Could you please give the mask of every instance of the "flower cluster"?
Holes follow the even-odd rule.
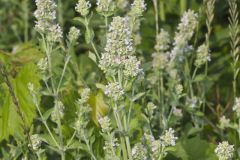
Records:
[[[90,94],[90,90],[89,88],[84,88],[80,95],[82,97],[76,101],[78,102],[76,102],[78,106],[77,111],[77,119],[75,123],[75,128],[79,133],[80,137],[81,135],[81,133],[84,132],[85,127],[86,128],[89,121],[90,112],[92,111],[91,107],[87,104],[87,102],[89,99]]]
[[[39,135],[37,134],[33,134],[35,135],[31,135],[30,138],[31,142],[31,146],[33,149],[34,150],[38,150],[40,148],[42,141]]]
[[[170,47],[170,37],[169,33],[162,29],[161,28],[161,32],[156,36],[156,43],[154,47],[156,51],[152,55],[153,60],[152,65],[154,69],[164,69],[166,66],[168,62],[168,55],[167,51]]]
[[[221,117],[219,123],[220,121],[220,126],[218,126],[222,129],[223,129],[229,126],[230,124],[230,119],[229,119],[224,116]]]
[[[51,118],[53,122],[58,122],[58,120],[63,118],[64,114],[64,110],[65,108],[62,102],[60,101],[55,101],[55,104],[53,112],[51,114]]]
[[[154,103],[150,102],[147,104],[147,112],[150,119],[153,117],[154,111],[157,107]]]
[[[92,91],[88,88],[85,88],[81,91],[80,96],[82,98],[78,99],[78,104],[84,105],[83,104],[87,103],[87,100],[88,102],[90,95],[90,91]]]
[[[118,8],[123,10],[124,9],[129,5],[129,2],[125,0],[117,0],[116,4],[117,2],[117,6]]]
[[[192,37],[194,33],[194,31],[198,24],[198,16],[194,11],[190,10],[186,11],[188,12],[185,12],[181,20],[181,23],[178,25],[177,32],[174,39],[174,47],[170,54],[171,60],[175,60],[176,57],[178,57],[180,61],[181,60],[183,59],[183,54],[186,53],[187,53],[192,50],[192,47],[188,45],[188,41],[191,40]]]
[[[115,10],[116,6],[113,0],[97,0],[97,9],[96,9],[98,13],[99,13],[105,16],[109,16],[109,15],[113,14],[114,10]]]
[[[161,151],[160,153],[162,147],[161,145],[161,141],[159,140],[155,140],[155,138],[151,135],[145,133],[144,135],[146,142],[147,146],[149,147],[151,148],[149,148],[151,152],[150,157],[151,155],[151,159],[158,159],[158,158],[161,153]]]
[[[176,93],[178,96],[182,95],[183,90],[183,86],[181,84],[177,84],[175,88]]]
[[[60,40],[64,37],[63,36],[62,30],[59,24],[55,24],[50,27],[49,28],[49,33],[47,35],[47,40],[51,42],[55,42],[62,41]]]
[[[103,148],[105,152],[105,158],[106,160],[110,160],[114,159],[115,160],[119,160],[119,157],[118,157],[114,154],[115,150],[113,153],[113,149],[116,149],[119,145],[118,140],[117,138],[113,138],[113,139],[105,141],[105,144]]]
[[[183,116],[182,109],[179,109],[175,107],[173,109],[173,115],[180,118]]]
[[[111,98],[115,101],[120,100],[122,97],[124,93],[124,91],[119,83],[115,82],[116,83],[109,83],[106,87],[104,92],[107,96]]]
[[[91,6],[91,3],[89,1],[83,0],[79,0],[75,8],[75,10],[83,16],[87,16],[89,14],[89,10]]]
[[[98,121],[102,129],[102,132],[105,133],[110,133],[112,129],[110,120],[106,115],[105,117],[101,117]]]
[[[71,27],[68,35],[69,39],[70,42],[74,42],[79,38],[80,34],[80,30],[75,27]]]
[[[107,42],[103,53],[102,54],[100,61],[99,67],[108,75],[112,75],[113,76],[117,73],[119,69],[121,69],[126,77],[127,78],[134,77],[141,73],[142,69],[140,67],[140,63],[137,59],[133,54],[134,52],[133,41],[131,37],[131,32],[129,26],[129,22],[128,18],[116,17],[114,17],[113,20],[110,25],[109,30],[107,34]]]
[[[51,25],[56,18],[56,8],[57,6],[53,0],[35,0],[37,8],[38,9],[34,12],[34,16],[35,16],[37,20],[36,24],[36,28],[38,31],[45,32]]]
[[[37,64],[38,67],[40,71],[44,73],[48,68],[48,62],[47,58],[41,58]]]
[[[217,148],[215,149],[215,153],[216,153],[219,159],[220,160],[229,160],[233,158],[234,148],[234,146],[229,144],[227,141],[223,141],[223,142],[218,144]]]
[[[176,140],[179,138],[175,137],[174,133],[176,132],[171,128],[168,128],[170,129],[166,131],[165,134],[160,137],[161,143],[161,145],[165,147],[170,146],[175,146],[176,144]]]
[[[234,110],[237,114],[239,118],[240,116],[240,98],[239,97],[235,99],[235,103],[233,107],[233,112]]]
[[[209,61],[211,60],[209,52],[209,50],[206,44],[204,44],[200,46],[199,47],[197,50],[197,57],[195,62],[195,66],[199,68],[200,67],[208,61]]]
[[[37,20],[36,23],[35,27],[39,33],[46,34],[49,41],[56,42],[61,40],[62,36],[62,31],[60,26],[59,25],[55,23],[56,17],[56,10],[57,6],[53,0],[38,0],[34,1],[36,2],[37,9],[34,13],[35,16]]]
[[[147,160],[147,151],[145,147],[140,143],[139,143],[135,144],[135,145],[132,149],[132,156],[133,160]]]
[[[131,5],[131,9],[130,14],[131,16],[138,17],[142,16],[143,12],[146,10],[146,5],[144,1],[145,0],[134,0],[134,1]]]

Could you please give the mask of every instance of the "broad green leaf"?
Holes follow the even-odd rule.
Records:
[[[103,116],[106,115],[108,108],[107,104],[104,101],[103,95],[102,92],[98,92],[97,95],[94,95],[90,96],[90,98],[89,103],[92,108],[92,118],[96,125],[97,124],[98,126],[98,118]]]
[[[172,154],[179,158],[186,160],[217,160],[217,158],[214,152],[215,146],[214,144],[211,144],[208,142],[199,138],[200,137],[193,137],[195,138],[187,139],[180,139],[176,146],[176,151],[172,152]]]
[[[30,126],[34,117],[36,116],[35,109],[35,105],[33,104],[32,97],[29,92],[27,86],[27,85],[30,81],[34,86],[36,90],[39,90],[40,86],[39,79],[40,81],[40,77],[37,71],[37,66],[31,63],[32,64],[26,64],[20,71],[15,79],[11,79],[11,83],[14,89],[14,91],[19,102],[21,112],[23,113],[26,122],[25,126]],[[22,135],[23,130],[22,129],[21,124],[22,126],[22,121],[16,111],[16,106],[12,103],[12,98],[9,93],[8,87],[4,84],[3,83],[1,87],[4,91],[0,93],[0,97],[4,97],[3,100],[3,106],[0,106],[0,141],[9,137],[9,135]]]

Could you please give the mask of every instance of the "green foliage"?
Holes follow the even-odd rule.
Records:
[[[14,89],[16,95],[18,99],[20,107],[20,109],[24,116],[26,121],[26,124],[29,128],[32,124],[33,120],[36,116],[35,107],[32,101],[32,98],[29,91],[26,85],[30,82],[34,84],[37,90],[41,89],[40,88],[40,76],[37,68],[35,64],[30,63],[23,66],[19,72],[16,77],[17,78],[11,78],[11,83]],[[2,83],[0,88],[2,92],[0,92],[1,102],[3,105],[0,109],[0,140],[7,139],[10,135],[15,136],[23,137],[22,121],[19,116],[16,110],[16,106],[13,103],[12,98],[6,85]]]

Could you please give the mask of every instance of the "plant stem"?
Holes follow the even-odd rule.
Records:
[[[46,120],[45,120],[38,104],[36,95],[34,93],[33,96],[33,101],[35,105],[40,116],[42,122],[46,128],[50,136],[55,144],[58,148],[59,150],[60,148],[60,146],[57,142],[48,126]]]
[[[24,26],[24,41],[27,42],[28,40],[28,34],[29,20],[29,11],[28,0],[24,0],[22,3],[23,3],[23,7],[22,5],[23,10],[24,14],[23,12]]]
[[[164,3],[164,0],[160,0],[159,4],[160,6],[160,17],[163,22],[167,21],[166,20],[165,11]]]
[[[185,0],[180,0],[180,9],[181,15],[186,11],[187,7],[187,1]]]
[[[88,149],[93,160],[97,160],[97,159],[94,154],[93,155],[92,148],[90,146],[88,141],[85,135],[85,133],[83,133],[83,137]]]
[[[157,0],[153,0],[155,15],[155,21],[156,25],[155,23],[156,27],[156,35],[159,34],[159,24],[158,11],[158,7]],[[160,4],[162,2],[161,0]]]
[[[70,60],[71,56],[67,55],[64,66],[61,76],[57,89],[57,93],[58,93],[62,83],[63,78],[65,74],[68,64]]]
[[[120,136],[121,146],[121,147],[123,154],[123,158],[124,160],[128,160],[127,152],[125,144],[124,139],[121,134]],[[114,111],[114,115],[119,131],[120,129],[120,131],[122,135],[123,130],[123,128],[121,122],[119,118],[118,112],[116,111]],[[116,105],[115,107],[117,107]]]

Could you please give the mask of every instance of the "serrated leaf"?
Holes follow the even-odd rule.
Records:
[[[29,126],[30,126],[32,122],[36,115],[35,110],[35,105],[33,104],[32,97],[28,89],[27,85],[30,81],[33,84],[36,90],[39,90],[40,86],[39,79],[40,81],[40,76],[37,70],[37,66],[31,63],[32,64],[26,64],[20,71],[15,79],[13,79],[9,77],[13,88],[17,98],[19,102],[21,112],[23,113],[26,124],[24,125]],[[7,138],[11,135],[15,136],[16,135],[22,136],[23,132],[21,125],[22,125],[22,121],[16,111],[16,106],[13,104],[11,95],[10,94],[8,88],[5,84],[2,84],[3,92],[0,93],[2,95],[6,98],[3,99],[3,105],[0,109],[0,141],[4,139],[9,139]]]

